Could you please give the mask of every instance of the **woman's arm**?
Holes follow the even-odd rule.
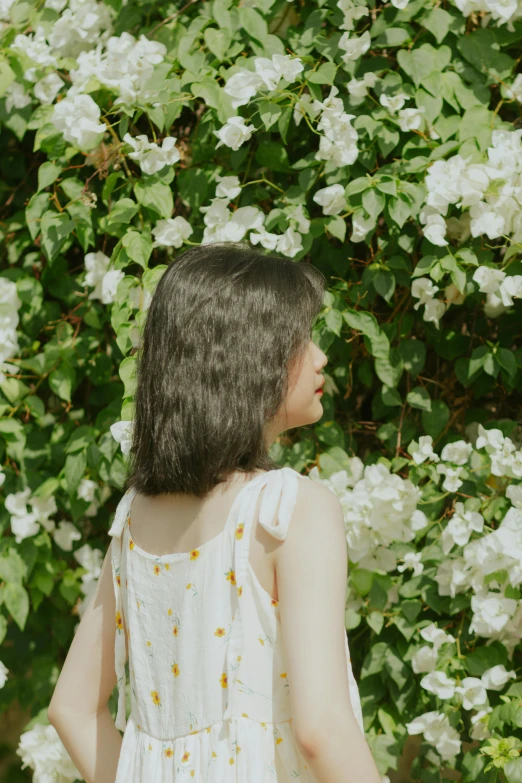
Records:
[[[69,650],[53,694],[48,710],[49,721],[55,728],[72,760],[87,783],[114,783],[122,742],[121,734],[116,728],[108,707],[108,701],[116,684],[115,659],[114,649],[116,629],[115,616],[116,612],[111,561],[111,550],[109,545],[95,591],[84,613]],[[126,630],[124,625],[125,640],[127,644]]]
[[[298,496],[287,537],[275,551],[277,588],[280,610],[282,639],[290,687],[289,695],[294,737],[303,757],[319,783],[381,783],[381,778],[352,708],[345,645],[345,605],[348,559],[343,510],[340,502],[333,492],[318,483],[303,482],[299,484]]]

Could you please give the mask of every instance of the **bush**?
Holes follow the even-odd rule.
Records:
[[[399,0],[386,5],[338,0],[220,0],[184,4],[85,0],[3,1],[0,64],[0,131],[2,207],[0,442],[4,507],[1,513],[0,580],[1,706],[17,699],[34,713],[39,740],[21,742],[20,755],[32,769],[39,763],[30,747],[51,740],[42,726],[59,667],[99,574],[111,518],[124,481],[135,379],[133,357],[152,292],[168,264],[189,244],[242,239],[322,269],[330,284],[313,338],[328,355],[323,417],[316,425],[285,433],[273,447],[274,458],[326,483],[344,503],[350,562],[346,617],[369,741],[382,774],[395,769],[407,735],[423,734],[422,751],[411,767],[413,780],[435,783],[445,768],[458,770],[462,783],[522,780],[520,649],[522,630],[522,460],[520,420],[522,291],[522,153],[520,48],[522,5],[487,2]],[[75,774],[65,762],[63,781]]]

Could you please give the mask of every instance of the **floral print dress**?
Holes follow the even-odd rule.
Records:
[[[131,538],[130,511],[135,492],[130,490],[120,499],[110,531],[112,571],[116,600],[115,662],[119,697],[116,725],[124,734],[115,783],[167,783],[192,780],[201,783],[268,783],[299,778],[305,783],[315,783],[315,777],[301,755],[293,737],[289,701],[290,687],[282,646],[278,603],[261,586],[249,562],[249,546],[258,498],[263,487],[258,518],[261,525],[279,541],[285,538],[294,506],[299,480],[311,480],[288,467],[261,473],[243,487],[234,500],[225,527],[219,535],[190,552],[157,556],[140,549]],[[346,657],[352,704],[362,731],[361,708],[346,641]],[[125,631],[128,639],[131,713],[126,720]]]

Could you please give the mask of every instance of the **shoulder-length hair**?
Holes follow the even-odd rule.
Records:
[[[190,248],[167,267],[152,296],[137,356],[135,406],[126,490],[132,488],[146,496],[184,492],[201,498],[235,471],[250,473],[279,467],[268,455],[264,429],[284,404],[288,388],[288,373],[296,361],[299,365],[311,337],[311,328],[322,306],[326,280],[320,271],[309,263],[292,261],[239,242],[218,242]]]

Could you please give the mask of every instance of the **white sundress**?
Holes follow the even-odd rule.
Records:
[[[316,778],[300,753],[292,732],[289,699],[290,686],[282,647],[278,603],[261,586],[249,562],[249,548],[257,501],[263,487],[258,518],[261,525],[277,539],[284,540],[295,504],[299,480],[312,480],[287,466],[260,474],[245,485],[235,498],[223,532],[190,552],[157,556],[140,549],[131,538],[130,509],[135,492],[131,489],[120,499],[111,528],[111,559],[116,602],[115,662],[118,690],[117,728],[124,732],[115,783],[167,783],[192,780],[201,783],[270,783],[300,778],[305,783],[316,783]],[[352,704],[362,732],[362,716],[345,633],[347,666]],[[131,713],[126,721],[126,695],[124,618],[128,637]],[[274,516],[280,497],[281,501],[276,521]]]

